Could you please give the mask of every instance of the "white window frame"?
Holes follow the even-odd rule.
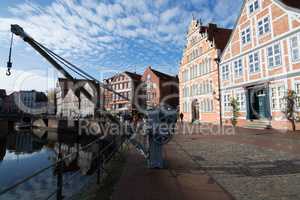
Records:
[[[271,30],[270,17],[268,16],[266,16],[262,18],[257,22],[257,34],[258,36],[262,36],[266,34],[271,32]]]
[[[290,54],[291,60],[293,63],[300,62],[300,33],[298,33],[290,37],[289,41],[290,47],[291,54],[290,52]],[[296,39],[297,44],[295,46],[291,43],[294,41],[292,41],[295,37]],[[297,52],[298,56],[297,58],[294,57],[295,52]]]
[[[243,91],[236,91],[235,94],[235,98],[237,101],[240,111],[244,112],[246,109],[246,99],[245,92]]]
[[[276,43],[271,45],[266,48],[266,53],[268,68],[275,68],[282,65],[283,60],[282,57],[282,52],[281,43],[279,42]],[[278,46],[279,48],[279,53],[276,53],[275,55],[275,47]],[[279,58],[280,60],[280,62],[278,63],[276,63],[276,58]],[[269,50],[271,49],[272,51],[272,55],[269,55]],[[272,59],[272,63],[274,64],[270,65],[270,59]]]
[[[231,94],[229,93],[224,93],[222,96],[222,102],[223,100],[224,109],[223,107],[224,112],[228,112],[231,111],[231,107],[230,103],[231,99]]]
[[[241,37],[240,35],[241,39],[241,43],[243,46],[248,44],[250,43],[252,39],[251,30],[250,26],[247,26],[247,27],[241,30]]]
[[[222,80],[229,80],[230,74],[230,65],[228,64],[224,65],[221,67],[222,73],[221,71],[222,76]],[[227,70],[226,71],[223,69],[227,68]]]
[[[251,0],[253,1],[249,1],[248,6],[247,5],[249,15],[251,15],[260,9],[261,5],[260,4],[260,0]],[[257,1],[257,3],[258,7],[256,9],[255,7]],[[253,6],[253,11],[251,11],[251,6]]]
[[[234,72],[234,74],[236,78],[239,78],[243,76],[243,59],[241,58],[238,59],[233,62]]]
[[[294,90],[296,93],[297,98],[296,101],[296,110],[299,111],[300,109],[300,81],[295,81],[294,84]],[[299,90],[297,90],[297,85],[299,85]]]
[[[248,62],[249,70],[249,74],[252,74],[257,73],[261,71],[260,62],[260,55],[258,51],[256,52],[254,52],[248,55]],[[250,57],[252,56],[252,62],[250,58]],[[253,69],[253,71],[250,70]]]
[[[270,86],[270,103],[272,111],[282,111],[284,109],[285,103],[283,98],[285,95],[285,84],[277,84]],[[275,102],[275,106],[274,108],[273,99]],[[274,90],[275,94],[274,96],[273,89],[276,89]],[[280,90],[281,88],[282,90],[282,91]]]

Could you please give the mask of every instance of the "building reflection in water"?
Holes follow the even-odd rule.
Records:
[[[64,172],[70,172],[80,170],[82,175],[88,175],[93,174],[96,169],[96,162],[94,158],[96,157],[99,150],[99,144],[93,144],[87,148],[83,148],[88,144],[95,140],[95,137],[81,136],[80,138],[76,135],[68,135],[58,134],[58,143],[55,143],[54,150],[58,158],[59,153],[61,153],[62,157],[67,159],[64,159]],[[52,136],[53,138],[53,133]]]
[[[6,137],[1,137],[0,135],[0,162],[3,160],[6,154],[6,146],[7,140],[6,142]]]
[[[5,160],[5,156],[7,152],[13,153],[13,155],[17,157],[20,155],[30,155],[36,152],[40,151],[44,148],[49,148],[54,151],[56,156],[49,158],[55,163],[58,159],[59,152],[63,157],[63,158],[68,156],[68,158],[64,160],[64,172],[70,172],[80,170],[81,174],[84,175],[92,174],[96,169],[96,164],[93,158],[94,158],[99,150],[99,145],[97,144],[92,145],[88,148],[83,150],[84,146],[95,140],[95,137],[81,136],[80,138],[74,134],[57,134],[56,132],[44,131],[38,129],[33,131],[23,132],[10,131],[9,134],[0,134],[0,162]]]

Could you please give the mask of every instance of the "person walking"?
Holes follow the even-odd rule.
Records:
[[[181,122],[182,124],[183,120],[184,115],[181,111],[179,118],[180,117]]]

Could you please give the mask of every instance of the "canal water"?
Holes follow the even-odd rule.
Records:
[[[69,159],[65,160],[63,174],[64,185],[63,190],[64,196],[67,197],[78,192],[83,185],[89,182],[94,171],[93,164],[93,151],[100,150],[92,146],[90,147],[94,149],[83,150],[79,150],[84,146],[96,139],[94,138],[85,137],[79,139],[77,135],[61,135],[54,131],[33,130],[23,131],[17,131],[11,126],[3,126],[3,123],[0,123],[0,192],[38,171],[46,167],[53,165],[53,166],[31,179],[21,184],[4,194],[0,195],[0,199],[31,199],[45,199],[55,193],[57,188],[57,169],[54,164],[57,162],[59,152],[64,156],[72,154]],[[49,199],[56,199],[54,195]]]

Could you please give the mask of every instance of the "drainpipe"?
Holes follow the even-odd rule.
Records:
[[[222,114],[222,108],[221,93],[221,88],[220,73],[220,60],[219,55],[218,57],[213,60],[215,61],[217,65],[218,77],[218,91],[219,95],[218,93],[219,109],[220,109],[219,112],[219,120],[221,121],[219,121],[221,129],[223,127]]]

